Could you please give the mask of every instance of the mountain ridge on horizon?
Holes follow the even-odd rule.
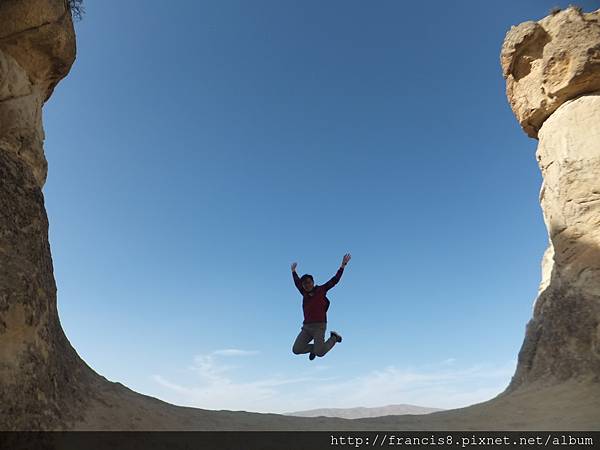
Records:
[[[305,417],[317,417],[321,416],[351,419],[386,416],[391,415],[404,415],[408,414],[421,415],[445,410],[441,408],[436,408],[426,407],[408,404],[390,404],[385,406],[373,407],[363,407],[363,406],[348,408],[318,408],[314,409],[282,413],[283,415]]]

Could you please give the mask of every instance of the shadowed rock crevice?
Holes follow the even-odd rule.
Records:
[[[550,35],[538,24],[534,22],[529,22],[527,26],[522,27],[523,34],[515,43],[511,50],[513,52],[512,57],[513,63],[506,71],[513,76],[516,82],[518,81],[531,73],[532,67],[535,62],[543,57],[543,50],[545,46],[551,39]]]

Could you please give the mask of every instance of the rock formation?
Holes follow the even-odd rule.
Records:
[[[57,313],[56,288],[48,239],[48,223],[42,190],[47,174],[47,164],[43,150],[42,105],[50,96],[58,82],[67,74],[75,58],[75,38],[69,10],[64,0],[2,0],[0,4],[0,336],[0,429],[38,429],[59,427],[65,421],[76,418],[77,408],[87,396],[84,378],[94,373],[80,360],[63,333]]]
[[[549,245],[542,260],[542,280],[533,310],[533,316],[527,326],[525,339],[519,354],[517,370],[507,389],[507,393],[531,383],[554,384],[573,378],[600,382],[600,10],[584,14],[579,8],[571,7],[536,22],[525,22],[510,29],[502,47],[501,62],[509,102],[524,131],[530,136],[540,139],[536,154],[543,177],[540,198],[545,223],[548,229]]]
[[[42,190],[48,169],[43,150],[42,107],[60,80],[66,76],[75,59],[75,38],[68,0],[0,0],[0,430],[142,430],[356,430],[599,429],[600,319],[600,231],[600,177],[600,95],[593,93],[600,89],[600,35],[598,22],[600,11],[584,15],[572,8],[537,22],[528,22],[510,30],[502,52],[502,64],[513,109],[529,136],[539,136],[538,158],[544,177],[541,199],[551,244],[544,258],[543,280],[519,359],[517,371],[506,391],[494,399],[468,407],[422,415],[404,415],[367,419],[305,418],[237,411],[213,411],[177,406],[134,392],[95,373],[75,352],[61,328],[57,310],[57,293],[48,238],[48,223]]]

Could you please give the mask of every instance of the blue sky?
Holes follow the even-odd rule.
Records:
[[[540,261],[548,240],[538,200],[541,177],[535,158],[536,141],[523,134],[508,105],[499,62],[500,47],[509,26],[544,17],[553,5],[567,6],[563,1],[454,2],[262,1],[180,1],[105,0],[85,2],[86,15],[76,24],[78,55],[71,72],[44,107],[48,179],[44,189],[62,327],[78,352],[96,371],[137,391],[178,404],[214,409],[280,412],[314,408],[366,406],[405,403],[444,408],[460,407],[489,399],[504,389],[512,376],[540,279]],[[290,264],[297,260],[299,273],[312,273],[319,284],[333,276],[345,252],[353,256],[340,282],[330,293],[329,330],[338,330],[345,340],[324,357],[311,361],[290,351],[302,321],[301,299],[292,282]],[[595,1],[578,2],[586,12],[600,7]]]

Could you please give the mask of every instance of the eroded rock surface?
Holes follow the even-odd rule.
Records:
[[[4,150],[11,151],[24,160],[33,171],[37,183],[41,188],[45,182],[47,174],[47,164],[43,151],[44,133],[41,120],[41,109],[43,104],[50,96],[58,82],[67,75],[75,59],[75,36],[69,9],[66,0],[1,0],[0,5],[0,143]]]
[[[507,95],[513,111],[528,135],[539,139],[536,155],[543,177],[540,199],[550,244],[542,260],[542,279],[522,348],[519,354],[517,370],[506,392],[510,392],[529,383],[559,383],[569,379],[584,379],[600,383],[600,20],[600,10],[586,14],[572,7],[537,22],[526,22],[510,30],[504,43],[501,60],[507,84]]]
[[[511,28],[506,37],[501,52],[501,64],[506,83],[506,92],[513,111],[524,130],[531,137],[536,138],[541,125],[561,104],[579,95],[600,90],[600,10],[590,13],[584,13],[576,8],[569,8],[548,16],[538,22],[528,21]]]
[[[70,14],[64,1],[2,0],[0,4],[0,406],[0,429],[38,429],[59,428],[69,421],[81,417],[81,403],[88,398],[86,387],[95,375],[78,357],[63,333],[57,313],[56,288],[48,239],[48,222],[41,189],[46,179],[47,165],[43,150],[42,106],[60,79],[66,75],[75,58],[75,43]]]

